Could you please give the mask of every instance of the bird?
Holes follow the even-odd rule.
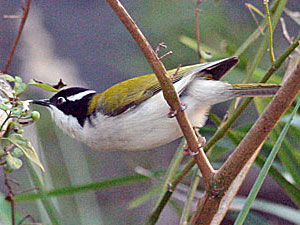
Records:
[[[101,93],[97,93],[95,90],[79,87],[72,87],[61,90],[49,99],[33,100],[31,103],[45,106],[49,109],[53,119],[58,127],[72,137],[88,145],[93,149],[106,151],[134,151],[152,149],[169,143],[183,136],[182,132],[175,118],[170,116],[170,108],[164,98],[160,85],[154,73],[137,77],[118,83]],[[204,127],[209,111],[213,105],[238,97],[272,96],[280,89],[280,84],[232,84],[219,80],[232,69],[238,62],[238,58],[233,56],[216,61],[182,67],[168,71],[168,75],[172,81],[187,116],[193,127]]]

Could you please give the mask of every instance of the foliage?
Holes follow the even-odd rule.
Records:
[[[0,109],[7,115],[3,122],[0,126],[3,133],[4,131],[4,135],[1,139],[1,146],[0,159],[1,165],[5,166],[5,171],[9,173],[18,169],[22,166],[22,162],[19,158],[23,156],[23,154],[30,160],[40,167],[44,172],[44,168],[35,150],[29,140],[23,135],[22,136],[23,131],[22,126],[30,124],[39,119],[39,112],[35,111],[31,112],[28,106],[31,101],[21,101],[20,99],[21,95],[25,92],[28,87],[32,85],[38,86],[46,90],[58,91],[50,86],[50,85],[38,83],[31,79],[27,85],[23,82],[21,77],[17,76],[14,77],[10,75],[6,74],[1,74],[0,78],[4,79],[12,83],[13,87],[12,96],[7,98],[8,99],[1,98]]]

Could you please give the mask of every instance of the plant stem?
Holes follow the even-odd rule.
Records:
[[[264,0],[264,3],[266,12],[266,16],[268,23],[269,39],[269,51],[271,62],[274,63],[275,59],[273,45],[273,32],[272,23],[270,15],[269,6],[268,7],[269,0]]]
[[[17,46],[21,36],[25,23],[27,19],[30,7],[31,1],[32,0],[27,0],[27,3],[24,9],[22,20],[20,24],[17,36],[14,42],[13,46],[9,55],[9,57],[4,68],[3,73],[7,73],[8,69],[10,65],[15,52]]]
[[[253,98],[246,98],[245,100],[232,115],[227,121],[224,125],[225,126],[221,127],[207,143],[204,149],[205,152],[209,151],[213,145],[214,146],[217,142],[217,141],[224,137],[229,128],[230,128],[247,106],[249,105]],[[265,76],[261,79],[260,83],[265,83],[271,76],[275,71],[279,69],[279,68],[286,59],[299,45],[300,37],[300,32],[293,44],[288,47],[282,55],[278,58],[276,60],[269,68]],[[195,164],[195,163],[194,159],[190,159],[186,164],[182,171],[176,175],[174,179],[171,183],[171,184],[174,190],[179,182],[180,183],[183,178],[188,174],[190,170]],[[170,197],[171,197],[168,192],[164,194]],[[165,204],[167,203],[166,201]]]
[[[179,125],[185,137],[190,150],[196,154],[194,158],[203,176],[204,181],[207,184],[214,174],[214,170],[204,152],[203,148],[199,148],[198,138],[197,137],[190,122],[189,121],[185,112],[181,110],[182,106],[180,102],[179,97],[171,81],[167,75],[167,72],[164,66],[151,46],[134,21],[122,5],[119,0],[107,0],[107,2],[115,12],[124,25],[127,29],[140,48],[143,53],[149,64],[152,68],[162,88],[163,94],[165,99],[173,111],[176,112],[176,118]]]
[[[285,136],[291,124],[291,122],[295,115],[300,105],[300,100],[299,100],[293,112],[290,116],[289,120],[284,127],[272,150],[269,155],[265,163],[250,192],[248,196],[245,204],[242,210],[239,214],[234,224],[235,225],[242,225],[244,222],[250,210],[251,206],[257,195],[266,177],[279,150]]]

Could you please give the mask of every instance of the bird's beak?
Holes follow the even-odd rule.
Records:
[[[32,104],[36,104],[46,106],[50,106],[50,100],[48,99],[43,99],[41,100],[32,100],[31,102]]]

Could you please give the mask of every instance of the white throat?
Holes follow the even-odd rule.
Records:
[[[65,114],[60,110],[55,107],[50,105],[50,111],[51,115],[57,126],[63,130],[65,132],[72,137],[77,139],[82,140],[81,136],[82,128],[78,122],[77,118],[76,118],[71,115],[67,115]]]

